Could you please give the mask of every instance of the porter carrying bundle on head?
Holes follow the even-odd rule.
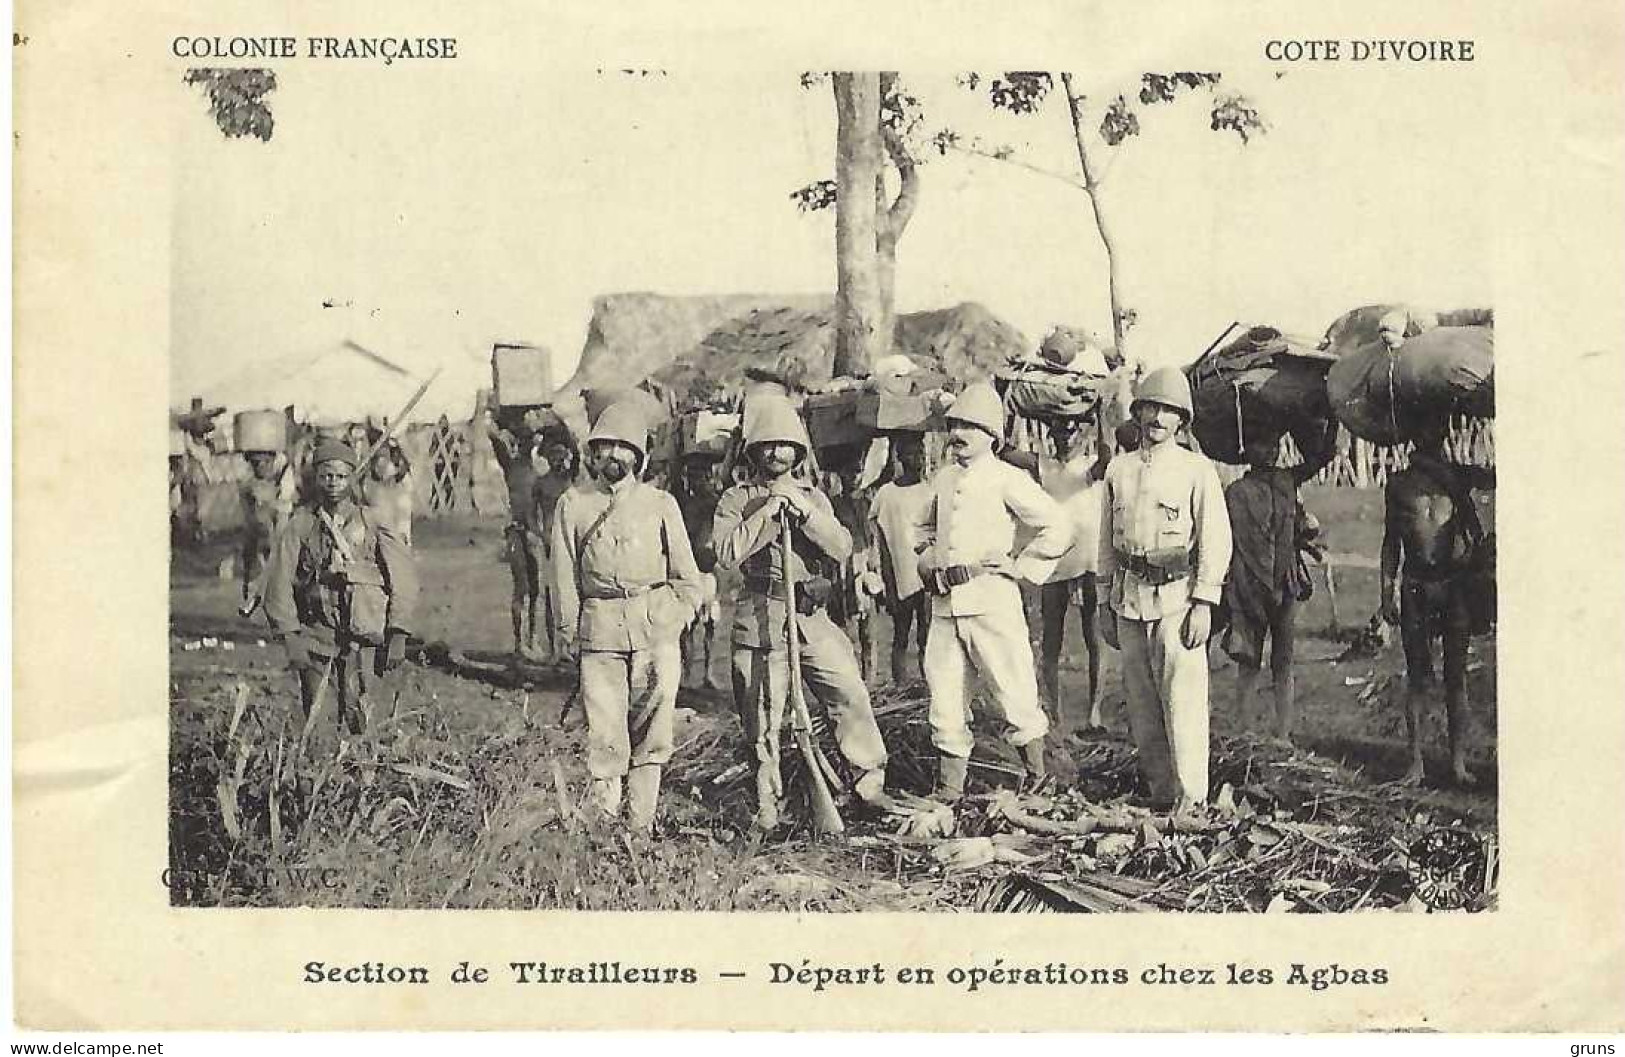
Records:
[[[1273,327],[1232,325],[1215,345],[1185,369],[1192,391],[1194,414],[1191,431],[1205,455],[1217,461],[1236,464],[1245,463],[1248,445],[1276,443],[1290,432],[1300,451],[1310,450],[1327,432],[1331,411],[1327,396],[1326,378],[1333,356],[1290,339]]]
[[[1361,307],[1342,316],[1329,327],[1323,347],[1337,357],[1327,373],[1326,384],[1331,410],[1352,434],[1382,446],[1413,441],[1424,424],[1461,417],[1483,419],[1494,418],[1494,330],[1492,309],[1472,309],[1442,313],[1426,312],[1403,306],[1384,305]]]
[[[1073,328],[1057,327],[1046,338],[1036,355],[1028,354],[1009,362],[996,378],[1007,406],[1015,413],[1026,418],[1048,421],[1083,418],[1091,415],[1102,398],[1109,376],[1121,362],[1098,338]]]

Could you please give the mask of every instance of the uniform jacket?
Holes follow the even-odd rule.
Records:
[[[1231,558],[1232,538],[1223,489],[1213,464],[1206,458],[1172,443],[1117,456],[1110,464],[1106,473],[1099,555],[1099,576],[1111,608],[1124,618],[1149,621],[1184,610],[1193,599],[1218,605]],[[1155,587],[1124,566],[1119,554],[1156,561],[1178,556],[1191,562],[1190,575]]]
[[[282,635],[304,631],[318,642],[332,644],[344,626],[343,613],[345,583],[337,573],[339,561],[332,534],[313,506],[302,506],[295,510],[277,537],[267,574],[263,608],[272,627]],[[411,631],[418,591],[416,569],[409,549],[394,530],[347,499],[338,506],[334,516],[365,576],[379,573],[388,599],[386,627],[393,631]]]
[[[627,652],[647,649],[656,642],[676,640],[701,605],[703,588],[676,499],[657,487],[629,477],[613,486],[600,479],[568,489],[559,498],[553,515],[552,564],[560,632],[566,639],[576,641],[581,650]]]
[[[852,534],[840,523],[826,494],[802,482],[788,480],[771,485],[759,482],[737,485],[725,491],[718,503],[711,536],[719,568],[740,570],[747,580],[746,589],[740,592],[734,607],[734,643],[757,648],[775,645],[785,625],[779,553],[780,522],[764,510],[774,489],[799,489],[808,497],[814,510],[808,518],[792,529],[791,573],[795,583],[802,583],[832,563],[842,563],[852,554]],[[753,585],[768,586],[767,595]]]
[[[923,507],[916,528],[922,546],[920,570],[965,566],[986,568],[985,572],[933,599],[934,611],[940,615],[964,616],[990,612],[1008,589],[1004,584],[1014,577],[1039,585],[1049,580],[1059,559],[1072,545],[1073,531],[1065,511],[1028,473],[1008,464],[989,452],[964,466],[952,462],[933,476],[931,500]],[[1033,534],[1023,547],[1017,547],[1017,527],[1025,527]]]

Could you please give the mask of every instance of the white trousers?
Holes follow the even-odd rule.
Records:
[[[934,745],[942,755],[969,758],[974,742],[970,726],[969,676],[973,668],[990,691],[992,700],[1012,729],[1006,737],[1017,748],[1045,736],[1049,722],[1039,702],[1034,659],[1019,587],[1013,581],[1004,581],[1008,590],[998,590],[985,613],[953,617],[935,605],[922,665],[930,696],[929,718]]]
[[[1181,642],[1181,630],[1189,608],[1183,607],[1157,620],[1145,621],[1118,618],[1124,681],[1132,735],[1137,747],[1140,766],[1155,802],[1206,801],[1209,779],[1209,676],[1206,643],[1189,650]]]

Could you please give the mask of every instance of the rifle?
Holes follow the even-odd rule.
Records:
[[[794,738],[806,770],[814,830],[817,835],[838,835],[844,833],[844,825],[825,776],[828,765],[812,739],[812,724],[803,686],[799,653],[800,642],[792,567],[792,537],[789,519],[786,515],[781,523],[781,577],[786,605],[786,641],[788,652],[788,676]]]
[[[437,368],[422,384],[395,417],[391,419],[389,424],[376,442],[368,446],[364,452],[358,453],[357,476],[369,465],[373,456],[390,442],[401,423],[414,409],[443,368]]]

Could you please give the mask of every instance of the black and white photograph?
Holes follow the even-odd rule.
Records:
[[[1444,160],[1474,150],[1482,74],[1464,71],[1432,107],[1395,122],[1405,78],[1372,88],[1369,109],[1326,129],[1320,100],[1339,77],[1281,66],[1271,74],[1156,67],[1115,82],[1067,71],[729,73],[617,68],[532,77],[507,89],[535,105],[531,121],[480,115],[493,82],[432,70],[369,98],[358,75],[209,65],[177,78],[178,208],[172,262],[169,879],[175,905],[730,911],[1427,913],[1494,910],[1498,894],[1494,322],[1484,203]],[[469,109],[466,148],[421,153],[422,128],[391,120],[415,91]]]
[[[1588,0],[1506,11],[1449,0],[1160,5],[647,3],[121,6],[89,0],[17,16],[14,65],[14,870],[16,1021],[30,1031],[1460,1033],[1619,1031],[1625,826],[1621,455],[1625,254],[1625,12]]]

